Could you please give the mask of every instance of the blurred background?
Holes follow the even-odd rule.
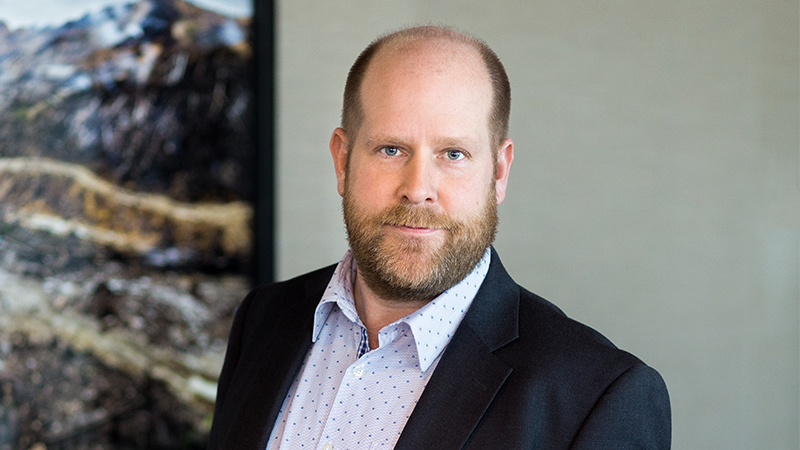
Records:
[[[329,2],[296,0],[278,2],[277,272],[283,279],[338,260],[346,249],[338,195],[327,145],[332,130],[339,122],[341,96],[348,67],[366,44],[382,32],[410,24],[441,23],[456,26],[486,40],[505,64],[512,83],[511,133],[516,151],[507,198],[500,210],[500,225],[496,248],[515,281],[562,307],[567,314],[590,325],[661,372],[672,396],[674,449],[798,449],[800,424],[799,308],[800,211],[798,119],[798,2],[793,0],[594,1],[534,0],[459,1],[395,0]]]

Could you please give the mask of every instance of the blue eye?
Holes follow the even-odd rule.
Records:
[[[447,150],[446,155],[447,159],[452,160],[454,161],[463,159],[465,156],[463,152],[459,150]]]
[[[399,149],[395,147],[382,147],[381,152],[388,156],[397,156],[399,153]]]

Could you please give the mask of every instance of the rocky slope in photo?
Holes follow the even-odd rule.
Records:
[[[121,6],[110,7],[56,27],[10,29],[0,21],[0,449],[156,449],[203,448],[211,418],[216,384],[233,311],[248,289],[252,240],[253,146],[253,70],[249,20],[228,18],[180,0],[142,0]]]

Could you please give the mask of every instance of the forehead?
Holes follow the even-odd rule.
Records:
[[[397,122],[411,124],[422,121],[433,126],[437,123],[468,122],[481,133],[488,132],[490,111],[492,102],[492,88],[487,69],[479,52],[471,45],[444,39],[426,39],[420,41],[388,43],[380,49],[366,71],[360,92],[360,98],[366,125],[376,120],[383,123],[392,118]]]

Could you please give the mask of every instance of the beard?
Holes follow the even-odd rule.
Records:
[[[480,212],[463,220],[457,220],[430,207],[416,206],[400,203],[376,214],[370,214],[358,206],[346,184],[343,197],[343,210],[348,239],[359,273],[369,289],[383,299],[398,302],[414,302],[431,300],[461,281],[472,271],[494,239],[498,223],[496,198],[493,184]],[[392,226],[439,229],[443,231],[444,236],[412,236],[403,238],[385,229]]]

